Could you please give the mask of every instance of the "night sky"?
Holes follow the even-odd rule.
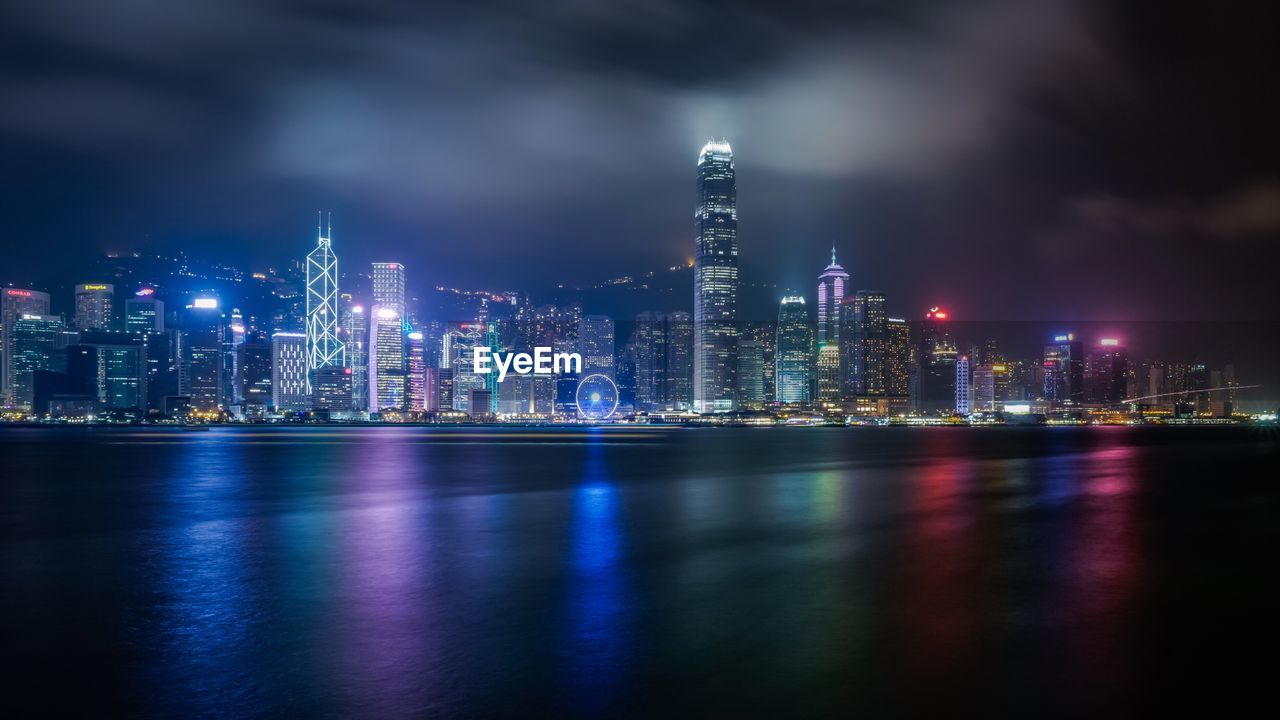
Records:
[[[883,289],[901,311],[939,301],[967,318],[1203,319],[1268,317],[1280,262],[1280,150],[1274,3],[1221,1],[1183,9],[1171,4],[1034,0],[811,2],[468,2],[159,0],[8,0],[0,11],[0,207],[6,236],[0,282],[27,283],[68,258],[114,250],[183,250],[254,269],[302,255],[313,240],[316,209],[333,210],[336,248],[344,264],[395,259],[410,265],[411,283],[538,289],[559,280],[588,282],[680,264],[692,254],[695,154],[710,136],[729,138],[737,158],[743,280],[811,289],[834,240],[855,287]]]

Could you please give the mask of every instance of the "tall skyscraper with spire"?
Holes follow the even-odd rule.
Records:
[[[817,342],[819,346],[829,343],[839,346],[840,320],[839,315],[840,307],[850,275],[836,261],[836,250],[833,243],[831,254],[831,262],[819,276],[817,299]]]
[[[317,246],[307,255],[306,270],[306,346],[308,389],[310,393],[310,377],[315,370],[325,367],[345,365],[344,345],[338,338],[338,278],[337,259],[331,249],[331,216],[327,231],[318,222],[317,235]]]
[[[736,388],[737,298],[739,285],[735,172],[732,151],[728,141],[708,141],[700,152],[698,160],[698,200],[695,213],[694,299],[694,349],[693,396],[694,410],[700,414],[733,411]]]

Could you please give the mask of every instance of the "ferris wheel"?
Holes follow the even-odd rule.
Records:
[[[591,374],[581,380],[576,391],[576,404],[580,417],[590,420],[604,420],[610,418],[616,410],[618,405],[618,390],[614,381],[604,374]]]

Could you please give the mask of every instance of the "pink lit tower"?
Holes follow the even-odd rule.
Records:
[[[819,277],[817,299],[817,342],[819,347],[827,343],[839,345],[839,317],[840,307],[850,275],[836,261],[836,251],[833,243],[830,263]]]

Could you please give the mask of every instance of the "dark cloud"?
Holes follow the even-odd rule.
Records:
[[[1147,302],[1166,290],[1125,285],[1096,298],[1042,292],[1081,274],[1110,278],[1081,249],[1111,243],[1117,266],[1136,267],[1149,242],[1113,243],[1118,228],[1161,240],[1171,261],[1195,256],[1205,236],[1275,236],[1275,185],[1242,189],[1277,174],[1267,121],[1275,118],[1263,83],[1246,79],[1269,54],[1254,2],[1216,5],[1213,19],[1100,2],[1002,0],[838,3],[656,2],[435,3],[190,0],[181,3],[21,1],[6,4],[0,38],[8,58],[0,72],[0,146],[11,225],[38,241],[14,258],[15,273],[48,262],[48,254],[213,240],[230,260],[275,261],[302,252],[316,207],[335,209],[341,251],[351,263],[394,257],[408,262],[420,281],[538,287],[560,279],[592,279],[671,265],[689,254],[693,158],[707,136],[728,136],[738,153],[745,271],[750,281],[807,287],[833,240],[854,270],[855,285],[875,285],[901,299],[901,312],[942,297],[973,315],[1047,314],[1131,315],[1177,304]],[[1218,50],[1188,65],[1176,37],[1191,32]],[[1276,260],[1274,243],[1252,243],[1259,261]]]

